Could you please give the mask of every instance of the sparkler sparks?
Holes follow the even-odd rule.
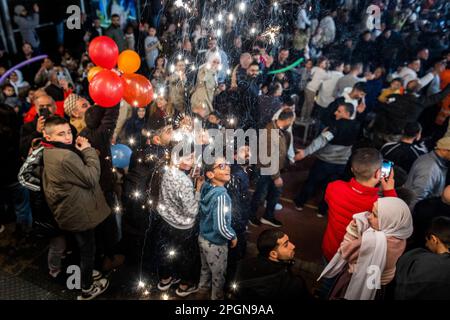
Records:
[[[161,295],[161,299],[164,300],[169,300],[169,295],[166,293],[164,293]]]
[[[138,286],[138,288],[144,288],[145,287],[145,283],[141,281],[139,281]]]
[[[266,38],[271,44],[275,43],[275,37],[279,34],[281,27],[279,26],[271,26],[265,30],[261,35],[261,36]]]
[[[246,8],[246,4],[243,2],[242,1],[239,5],[239,11],[244,12]]]

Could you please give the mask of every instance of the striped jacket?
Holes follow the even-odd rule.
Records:
[[[200,221],[200,235],[210,242],[216,245],[226,245],[228,241],[236,238],[236,234],[231,226],[232,214],[231,199],[228,194],[226,189],[223,187],[215,187],[206,181],[201,190],[200,213],[199,211]]]

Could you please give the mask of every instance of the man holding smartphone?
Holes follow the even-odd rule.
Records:
[[[37,138],[42,138],[42,131],[44,127],[45,121],[48,117],[54,114],[56,110],[56,105],[54,100],[50,96],[43,94],[44,95],[39,95],[33,100],[36,110],[36,115],[33,121],[23,125],[21,133],[20,147],[20,151],[21,155],[24,159],[27,158],[29,151],[33,141]]]

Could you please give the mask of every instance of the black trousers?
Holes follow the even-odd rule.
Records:
[[[166,279],[170,277],[174,277],[182,279],[180,283],[189,285],[198,283],[200,275],[200,271],[201,265],[198,244],[198,227],[196,226],[190,229],[178,229],[165,222],[159,215],[155,222],[155,238],[157,267],[159,279]]]

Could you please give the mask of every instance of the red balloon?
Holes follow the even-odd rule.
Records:
[[[108,69],[114,68],[117,63],[118,57],[119,52],[117,44],[110,38],[106,36],[98,36],[91,41],[88,48],[89,56],[94,63],[99,66]]]
[[[144,107],[148,105],[152,101],[153,97],[153,89],[151,83],[148,79],[141,75],[137,74],[123,74],[122,77],[124,81],[124,90],[123,97],[131,106],[136,107]]]
[[[89,85],[89,93],[94,102],[98,105],[102,107],[112,107],[118,104],[121,100],[123,96],[124,90],[124,84],[122,80],[115,72],[108,70],[103,70],[96,74],[91,81]]]

